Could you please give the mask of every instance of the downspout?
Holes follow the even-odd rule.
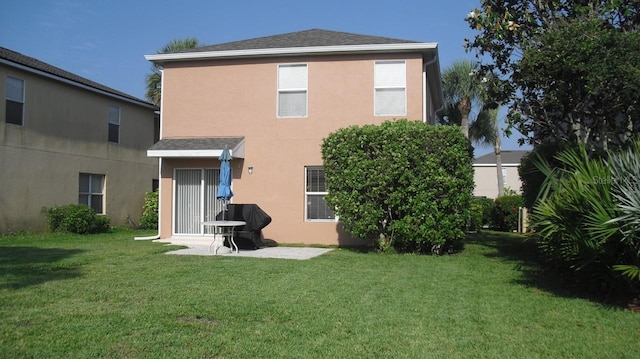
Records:
[[[423,123],[427,123],[427,70],[427,66],[431,65],[432,64],[438,60],[436,56],[434,58],[427,62],[423,64],[423,95],[424,93],[423,100]],[[442,106],[434,111],[434,113],[438,113],[439,112],[444,108],[444,103]]]
[[[134,237],[134,240],[155,240],[160,238],[161,218],[160,213],[162,213],[161,209],[162,203],[161,199],[162,191],[162,157],[158,157],[158,168],[159,166],[158,175],[158,233],[154,235],[150,236],[142,237]],[[162,127],[163,121],[163,112],[162,110],[164,98],[163,91],[164,93],[164,81],[163,70],[161,70],[161,95],[160,118],[160,128],[159,130],[160,134],[159,136],[161,140],[163,137]]]

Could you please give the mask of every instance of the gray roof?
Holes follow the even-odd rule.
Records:
[[[530,152],[526,150],[501,150],[501,162],[504,164],[520,164],[522,157]],[[479,157],[474,160],[474,164],[496,164],[496,156],[494,152],[489,153]]]
[[[382,44],[413,43],[418,43],[418,41],[405,40],[349,33],[319,29],[312,29],[303,31],[293,32],[277,35],[256,38],[208,46],[204,46],[183,51],[186,52],[195,52],[228,51],[279,48],[312,47],[331,46],[367,45]]]
[[[149,107],[155,107],[154,105],[146,101],[108,87],[74,74],[36,59],[8,49],[0,46],[0,62],[17,64],[34,70],[39,71],[86,86],[104,92],[136,102]]]
[[[213,137],[211,138],[169,138],[161,140],[148,149],[151,151],[196,150],[210,150],[223,149],[225,145],[231,148],[235,147],[243,141],[245,137]]]

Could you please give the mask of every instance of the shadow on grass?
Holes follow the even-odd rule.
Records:
[[[502,232],[484,231],[479,233],[469,234],[467,238],[467,244],[476,244],[491,250],[482,253],[485,257],[498,259],[515,263],[513,267],[521,273],[521,277],[515,280],[515,283],[529,287],[535,288],[559,297],[574,298],[593,299],[583,295],[567,284],[564,277],[558,273],[553,273],[549,270],[545,269],[539,256],[539,252],[536,244],[534,240],[529,240],[523,235]]]
[[[74,278],[80,275],[79,269],[79,265],[72,265],[60,263],[61,260],[79,254],[85,250],[73,249],[48,248],[17,246],[0,247],[0,289],[17,289],[46,282]]]

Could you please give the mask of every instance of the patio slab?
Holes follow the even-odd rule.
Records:
[[[333,250],[333,248],[297,247],[276,246],[278,247],[266,247],[254,250],[244,250],[240,249],[238,253],[233,253],[217,254],[218,256],[231,257],[243,257],[266,258],[284,259],[305,260],[316,257]],[[208,250],[212,240],[200,238],[170,238],[172,239],[155,240],[154,242],[166,243],[172,245],[186,246],[187,248],[167,252],[166,254],[183,255],[215,256]]]

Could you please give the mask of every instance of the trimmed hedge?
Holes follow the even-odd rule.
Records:
[[[468,230],[473,231],[480,231],[484,225],[490,228],[491,224],[494,204],[494,200],[490,198],[479,197],[471,199],[470,208],[470,221]]]
[[[518,222],[519,208],[524,206],[524,200],[522,196],[518,195],[512,196],[504,196],[496,198],[494,202],[492,218],[492,225],[495,229],[503,231],[510,231],[517,230],[518,226]]]
[[[384,122],[380,125],[351,126],[331,133],[321,145],[328,193],[325,201],[336,208],[336,212],[348,232],[355,237],[373,241],[382,249],[393,248],[400,251],[419,252],[441,251],[443,246],[454,240],[462,239],[469,220],[469,207],[473,189],[472,148],[468,139],[463,136],[458,127],[442,126],[431,126],[417,121],[400,120]]]
[[[67,232],[81,234],[89,234],[107,232],[110,228],[110,219],[103,215],[97,215],[93,209],[85,205],[79,204],[67,204],[69,205],[47,208],[43,208],[46,218],[48,229],[53,232],[54,231]]]

